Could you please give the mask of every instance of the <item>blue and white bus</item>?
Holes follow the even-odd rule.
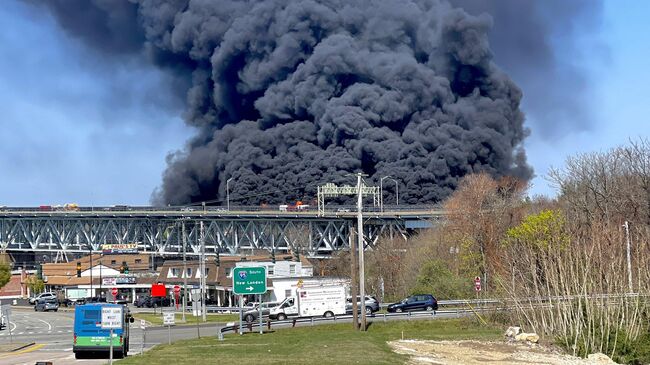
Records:
[[[108,358],[109,355],[111,340],[113,343],[114,358],[121,358],[127,356],[129,348],[129,324],[134,321],[127,306],[116,304],[98,303],[96,304],[88,304],[76,306],[75,310],[74,325],[73,351],[76,358],[82,358],[85,354],[105,353]],[[110,337],[110,329],[101,329],[102,311],[102,307],[122,307],[123,318],[122,323],[122,328],[114,329],[112,340]]]

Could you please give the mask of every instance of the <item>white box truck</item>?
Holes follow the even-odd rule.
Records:
[[[346,315],[346,287],[339,285],[330,285],[328,286],[317,286],[298,288],[294,296],[287,298],[276,307],[272,308],[270,312],[270,318],[280,320],[284,320],[290,317],[312,317],[316,316],[331,317],[335,315]]]

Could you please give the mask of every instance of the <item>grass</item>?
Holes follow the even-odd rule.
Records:
[[[161,345],[142,355],[133,356],[119,362],[119,364],[154,364],[167,362],[171,359],[177,364],[204,364],[206,359],[213,359],[219,363],[258,364],[389,364],[404,363],[408,357],[392,352],[386,342],[402,338],[411,339],[452,340],[467,339],[492,340],[501,337],[501,329],[479,325],[476,321],[468,319],[452,319],[448,320],[378,322],[371,325],[366,333],[355,331],[351,328],[351,323],[282,329],[261,335],[257,333],[248,333],[243,336],[234,334],[225,336],[224,342],[214,338],[180,341],[171,345]]]
[[[133,315],[136,321],[144,319],[150,323],[155,326],[161,326],[163,323],[163,319],[162,314],[144,313],[134,313]],[[207,322],[230,322],[239,320],[239,314],[207,314]],[[186,323],[189,324],[195,324],[198,318],[199,322],[202,323],[201,317],[195,317],[190,314],[186,314],[186,322],[182,322],[182,314],[176,313],[175,316],[175,321],[177,325]]]

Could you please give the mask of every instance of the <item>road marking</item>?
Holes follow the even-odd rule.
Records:
[[[17,326],[14,322],[10,322],[10,325],[14,326],[13,327],[11,330],[11,332],[14,332],[16,330]]]
[[[42,322],[46,324],[48,326],[48,330],[49,332],[52,328],[52,327],[47,321],[37,318],[36,318],[37,320]]]
[[[45,346],[44,344],[36,344],[34,345],[29,347],[25,349],[1,355],[0,354],[0,359],[9,357],[15,355],[23,354],[38,350],[39,349]]]

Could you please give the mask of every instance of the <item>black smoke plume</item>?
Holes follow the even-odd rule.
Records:
[[[349,173],[362,171],[371,176],[367,180],[378,185],[380,177],[390,175],[399,182],[400,203],[437,202],[450,194],[465,174],[484,171],[496,176],[511,175],[527,180],[532,174],[521,145],[527,134],[520,105],[523,93],[494,62],[489,38],[493,17],[480,11],[491,11],[491,6],[478,6],[470,1],[445,2],[432,0],[366,1],[232,1],[144,0],[120,1],[98,0],[32,0],[49,8],[66,30],[98,49],[146,55],[155,65],[169,70],[192,85],[187,89],[185,119],[197,132],[184,149],[169,156],[161,187],[154,195],[155,203],[174,204],[225,199],[226,181],[231,178],[230,194],[237,203],[279,202],[315,197],[316,186],[327,182],[354,183]],[[533,9],[521,14],[502,14],[497,17],[540,17]],[[385,200],[392,201],[394,189],[386,187]],[[532,31],[544,31],[544,27],[532,24]],[[540,62],[548,70],[554,67]]]

